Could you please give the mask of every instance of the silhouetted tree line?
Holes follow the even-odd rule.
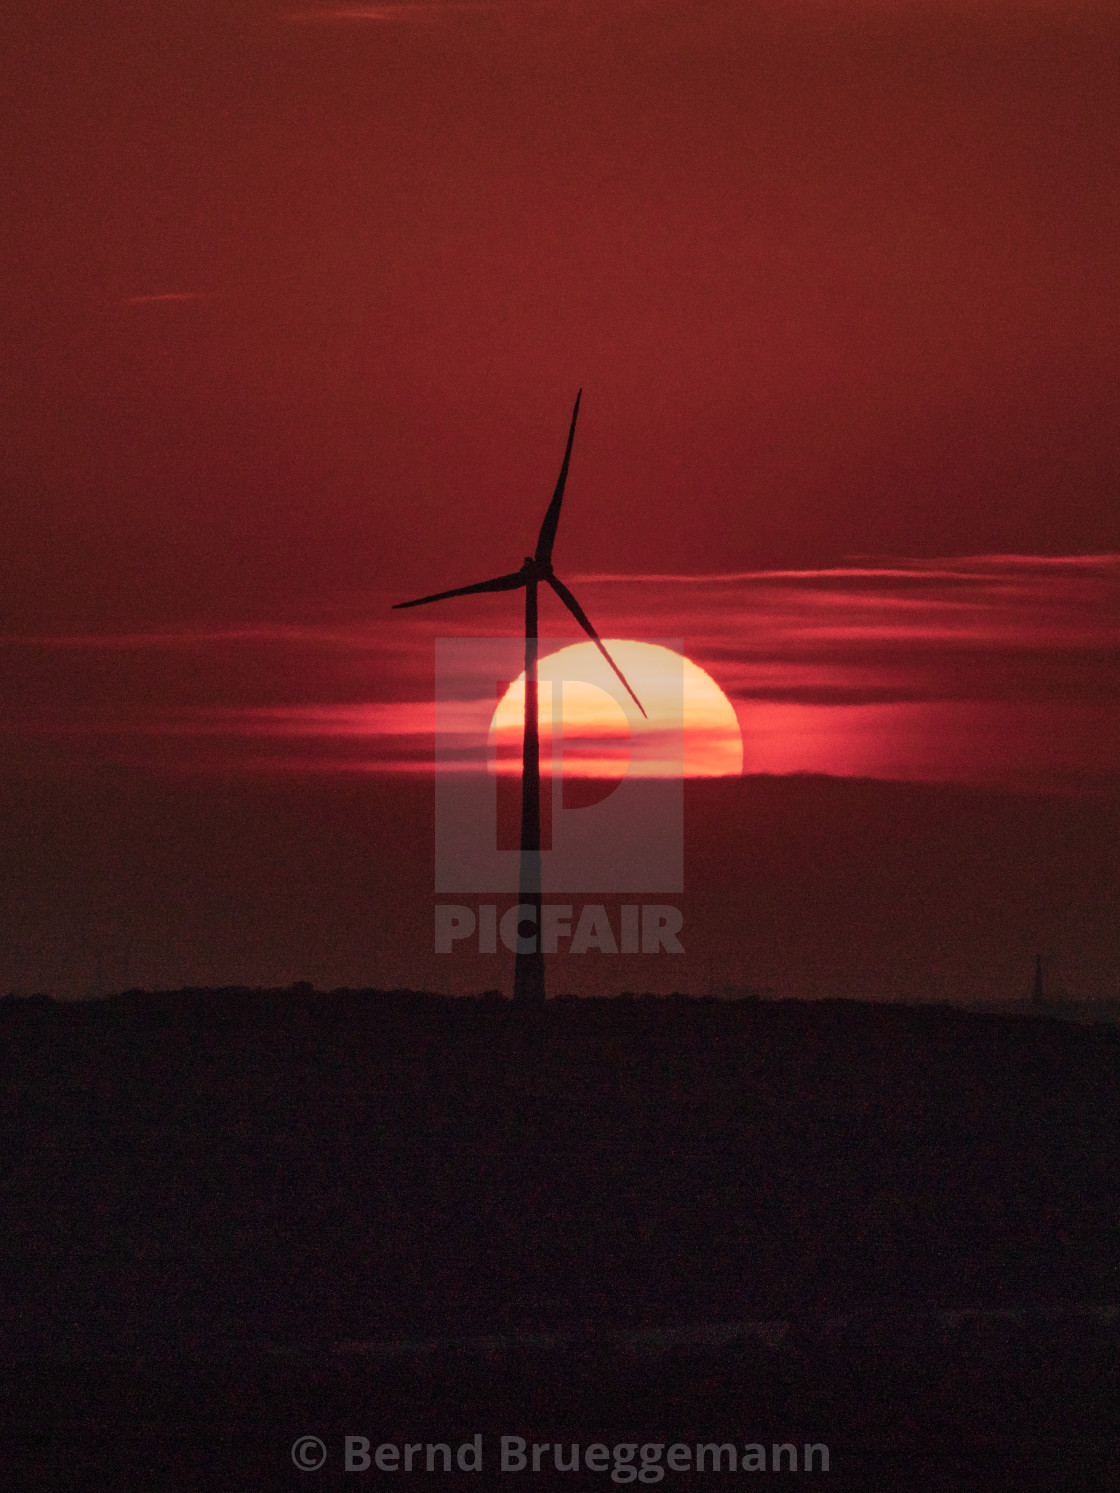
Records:
[[[392,1333],[435,1334],[811,1315],[892,1303],[904,1308],[1118,1300],[1120,1283],[1120,1034],[1115,1029],[929,1007],[667,998],[559,999],[528,1012],[493,994],[470,1000],[405,991],[316,991],[303,985],[284,990],[185,990],[63,1005],[41,998],[0,1001],[3,1187],[0,1201],[2,1349],[50,1353],[250,1341],[321,1343]]]

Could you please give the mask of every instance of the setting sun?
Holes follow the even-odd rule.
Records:
[[[742,738],[735,710],[717,683],[693,662],[661,644],[611,639],[605,643],[648,713],[645,720],[625,695],[611,669],[592,643],[574,644],[539,659],[541,768],[551,770],[554,758],[553,707],[559,701],[561,751],[568,773],[586,777],[657,776],[715,777],[741,774],[743,757]],[[490,732],[496,771],[520,772],[525,683],[523,674],[508,687],[495,711]]]

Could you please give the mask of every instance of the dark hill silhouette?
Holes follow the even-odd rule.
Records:
[[[427,1405],[428,1425],[446,1414],[517,1418],[627,1416],[635,1403],[675,1421],[733,1414],[745,1395],[763,1418],[789,1413],[841,1434],[894,1435],[900,1382],[935,1429],[996,1400],[1026,1419],[1059,1413],[1084,1458],[1116,1398],[1116,1306],[1120,1304],[1120,1032],[1110,1027],[928,1007],[639,997],[556,1001],[528,1010],[496,996],[451,999],[409,991],[316,993],[308,988],[187,990],[64,1005],[42,998],[0,1001],[5,1176],[0,1224],[7,1433],[35,1471],[40,1420],[60,1415],[80,1441],[121,1414],[138,1425],[180,1416],[274,1417],[302,1432],[309,1403],[332,1425],[355,1404]],[[1077,1339],[1056,1367],[1030,1338],[1032,1323]],[[887,1368],[863,1363],[884,1333],[893,1345]],[[994,1344],[1003,1354],[995,1379],[976,1384]],[[271,1366],[262,1380],[229,1367],[248,1358]]]
[[[89,1351],[107,1334],[138,1346],[252,1339],[292,1342],[382,1334],[544,1330],[605,1318],[617,1326],[835,1311],[884,1300],[956,1306],[1117,1295],[1120,1107],[1120,1034],[1110,1029],[941,1008],[657,998],[556,1001],[532,1018],[497,998],[451,1000],[412,992],[315,992],[192,989],[67,1005],[38,1000],[0,1002],[6,1143],[4,1299],[21,1305],[4,1323],[4,1345],[15,1351]]]

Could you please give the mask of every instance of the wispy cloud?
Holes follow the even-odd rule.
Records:
[[[144,650],[208,648],[225,643],[264,643],[287,644],[312,643],[326,647],[355,648],[381,646],[381,639],[372,635],[370,628],[357,625],[334,627],[311,624],[256,624],[238,627],[203,627],[192,629],[111,634],[0,634],[0,645],[63,650],[104,650],[117,653]]]
[[[843,657],[853,661],[870,648],[882,662],[903,662],[907,670],[932,650],[1030,652],[1084,650],[1110,651],[1120,647],[1120,555],[1070,557],[990,556],[947,561],[901,561],[826,569],[757,571],[703,575],[612,576],[590,575],[574,578],[577,585],[603,587],[599,605],[615,630],[630,623],[649,626],[651,587],[659,587],[655,611],[666,635],[677,631],[710,657],[741,660]]]
[[[375,22],[398,23],[412,21],[435,21],[444,13],[492,11],[497,8],[494,4],[451,1],[445,4],[428,3],[418,0],[418,3],[384,4],[334,7],[286,12],[280,18],[287,23]]]
[[[948,579],[973,580],[990,574],[1029,573],[1110,574],[1120,577],[1120,554],[1107,553],[1064,556],[1000,554],[924,559],[893,557],[855,556],[839,566],[787,569],[754,569],[726,572],[653,572],[640,574],[616,572],[588,572],[575,576],[572,580],[609,584],[635,584],[654,582],[678,585],[716,585],[749,581],[820,580],[931,580]]]
[[[217,298],[217,292],[191,291],[165,291],[139,294],[123,298],[123,305],[149,305],[165,303],[178,303],[208,301]]]

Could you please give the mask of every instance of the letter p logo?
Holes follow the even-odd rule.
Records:
[[[613,654],[625,649],[620,662],[647,712],[644,718],[593,644],[540,640],[541,793],[549,797],[551,841],[541,852],[542,889],[548,893],[637,893],[681,891],[683,883],[683,772],[684,664],[681,641],[610,644]],[[436,641],[436,815],[435,882],[437,892],[503,893],[519,889],[520,851],[498,848],[498,736],[517,727],[518,705],[523,719],[524,689],[511,688],[495,711],[495,686],[522,675],[524,644],[512,638],[456,639]],[[565,758],[576,773],[599,777],[603,786],[592,802],[564,803]],[[628,727],[628,740],[601,728],[615,721]],[[449,927],[446,942],[465,935]],[[505,764],[520,773],[520,761]]]

